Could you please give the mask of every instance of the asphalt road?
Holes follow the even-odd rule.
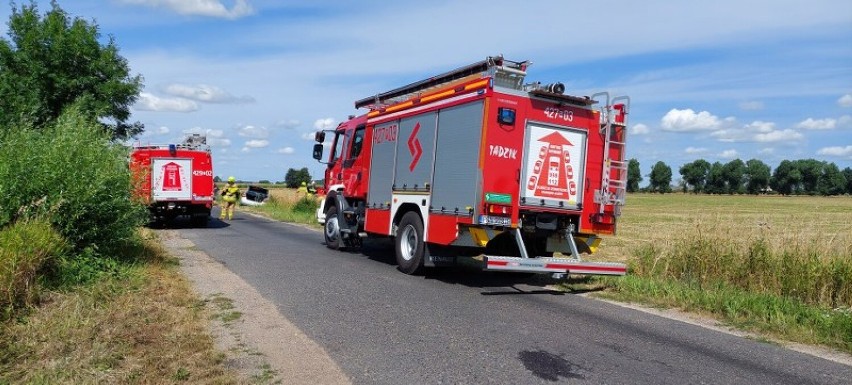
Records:
[[[282,314],[323,347],[356,384],[538,384],[567,383],[613,384],[852,384],[852,367],[785,349],[775,345],[746,339],[576,295],[555,293],[525,278],[462,270],[443,270],[422,276],[407,276],[395,270],[393,252],[389,242],[372,243],[363,254],[326,250],[321,232],[258,218],[238,212],[234,220],[226,223],[214,219],[206,229],[180,228],[180,234],[244,279],[278,307]]]

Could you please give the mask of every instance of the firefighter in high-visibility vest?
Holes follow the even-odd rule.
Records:
[[[228,184],[223,188],[221,193],[223,204],[220,215],[220,219],[224,221],[226,218],[230,221],[233,217],[235,207],[240,195],[240,191],[235,182],[235,178],[232,176],[228,178]]]
[[[308,194],[308,190],[306,182],[301,182],[301,184],[299,188],[298,186],[296,193],[300,195],[306,195]]]

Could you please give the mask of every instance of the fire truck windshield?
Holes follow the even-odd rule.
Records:
[[[342,148],[346,138],[343,131],[336,131],[334,141],[334,146],[331,154],[330,163],[334,163],[342,153]]]

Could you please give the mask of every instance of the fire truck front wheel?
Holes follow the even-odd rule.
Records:
[[[341,248],[341,236],[338,218],[338,208],[333,205],[326,211],[325,215],[324,236],[327,248],[338,250]]]
[[[423,225],[419,215],[414,211],[404,214],[399,224],[395,240],[396,259],[398,264],[398,270],[409,275],[418,273],[422,269],[426,247],[424,243]]]

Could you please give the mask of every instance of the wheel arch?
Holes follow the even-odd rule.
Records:
[[[337,206],[338,210],[342,210],[348,207],[348,203],[344,195],[341,191],[330,191],[324,200],[323,208],[323,212],[327,212],[332,205]]]
[[[393,232],[392,236],[396,236],[396,228],[399,224],[403,216],[407,213],[412,211],[416,213],[420,218],[421,222],[425,227],[425,222],[423,216],[419,207],[414,203],[403,203],[397,210],[392,220],[392,224]]]

